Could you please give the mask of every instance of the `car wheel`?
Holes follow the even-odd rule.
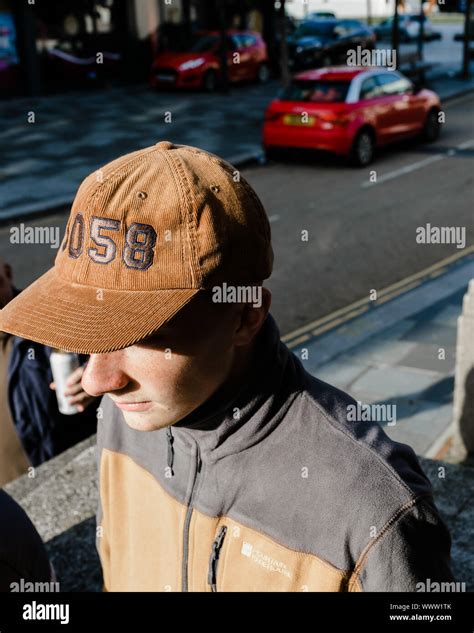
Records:
[[[439,120],[439,114],[437,109],[434,108],[429,111],[423,129],[423,137],[425,141],[430,142],[434,142],[439,138],[441,127]]]
[[[257,72],[257,81],[261,84],[263,84],[269,81],[270,77],[270,68],[268,64],[264,62],[259,65]]]
[[[203,86],[205,91],[211,93],[216,91],[217,85],[217,76],[214,70],[208,70],[204,75],[203,82]]]
[[[359,132],[354,140],[350,156],[351,162],[354,166],[364,167],[369,165],[373,159],[375,148],[375,141],[373,133],[368,129],[364,129]]]

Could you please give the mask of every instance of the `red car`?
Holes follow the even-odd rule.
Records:
[[[154,61],[150,78],[150,83],[153,88],[165,86],[183,88],[200,88],[210,92],[214,91],[217,87],[220,75],[220,48],[222,41],[220,34],[213,31],[201,32],[188,52],[164,52],[157,55]],[[227,32],[227,43],[228,74],[230,82],[236,82],[246,80],[257,80],[263,83],[269,79],[270,71],[266,45],[259,33],[233,30]]]
[[[263,143],[267,155],[271,156],[277,148],[289,147],[328,150],[337,154],[350,157],[354,165],[365,166],[371,163],[376,147],[421,134],[428,141],[436,141],[440,132],[439,112],[441,107],[438,95],[430,90],[417,90],[412,82],[397,71],[380,68],[354,67],[343,66],[307,71],[297,74],[279,97],[271,102],[265,114],[263,137]]]

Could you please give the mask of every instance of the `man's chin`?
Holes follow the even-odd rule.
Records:
[[[123,414],[126,424],[131,428],[138,431],[152,431],[160,429],[166,427],[171,423],[155,420],[154,421],[152,417],[137,413],[124,412]]]
[[[158,417],[141,413],[135,413],[128,411],[123,411],[123,416],[126,423],[129,427],[135,431],[156,431],[159,429],[163,429],[172,424],[174,424],[175,420],[164,420],[160,418],[156,419]]]

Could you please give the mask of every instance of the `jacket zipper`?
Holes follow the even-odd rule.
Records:
[[[217,592],[217,585],[216,581],[217,577],[217,569],[220,552],[222,547],[224,538],[227,530],[227,526],[222,525],[217,536],[213,543],[212,550],[210,557],[209,563],[208,578],[208,583],[211,587],[212,592]]]
[[[202,463],[200,453],[199,445],[196,443],[197,451],[197,461],[189,503],[186,513],[185,520],[183,538],[183,552],[182,575],[182,592],[188,592],[188,566],[189,544],[189,529],[193,506],[192,506],[194,495],[200,475]]]
[[[166,433],[167,437],[168,448],[167,453],[167,464],[170,469],[171,475],[174,476],[173,468],[174,454],[173,444],[174,442],[174,438],[172,434],[171,427],[167,427]]]

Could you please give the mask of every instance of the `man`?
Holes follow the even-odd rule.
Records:
[[[28,457],[19,438],[12,418],[8,400],[8,369],[13,343],[13,338],[4,332],[0,332],[0,487],[25,473],[30,465]],[[14,295],[12,280],[12,271],[10,266],[0,258],[0,308],[4,308]]]
[[[77,368],[68,379],[68,387],[65,393],[70,403],[78,406],[79,414],[67,416],[59,413],[50,366],[51,348],[43,346],[26,339],[11,336],[0,331],[0,487],[25,473],[30,465],[37,466],[94,433],[96,426],[96,411],[88,405],[97,400],[84,392],[81,383],[84,366]],[[20,292],[13,284],[12,267],[0,257],[0,307],[4,307]]]
[[[55,266],[0,313],[0,328],[61,348],[91,354],[81,384],[89,394],[102,397],[98,436],[101,508],[99,513],[98,546],[104,572],[104,589],[112,591],[413,591],[420,580],[450,581],[449,557],[450,537],[434,506],[429,483],[410,447],[392,442],[376,423],[347,420],[348,405],[356,404],[349,396],[307,374],[297,358],[280,342],[279,331],[269,312],[270,292],[260,284],[271,275],[273,257],[268,219],[256,193],[228,163],[204,151],[164,141],[120,158],[85,179],[78,191]]]

